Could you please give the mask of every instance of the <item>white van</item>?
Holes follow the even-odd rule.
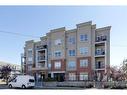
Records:
[[[18,75],[17,77],[10,82],[8,84],[9,88],[17,87],[22,88],[28,88],[32,87],[32,89],[35,85],[35,80],[33,76],[27,75]]]

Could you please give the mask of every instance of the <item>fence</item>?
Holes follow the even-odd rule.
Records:
[[[103,88],[127,88],[127,81],[116,81],[112,82],[114,81],[110,82],[102,82],[88,81],[66,81],[62,82],[36,82],[36,86],[47,87],[79,87],[88,88],[92,88],[92,87],[100,89]]]

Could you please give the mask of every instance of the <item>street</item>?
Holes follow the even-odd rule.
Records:
[[[44,89],[55,89],[53,90],[58,89],[66,89],[71,90],[75,89],[76,90],[81,90],[85,88],[73,87],[39,87],[35,86],[34,88],[28,88],[25,90],[30,90],[35,89],[39,90]],[[0,85],[0,89],[11,89],[7,86],[9,85],[1,84]],[[21,89],[19,88],[11,88],[14,89]],[[23,90],[24,90],[24,89],[23,88]]]
[[[4,84],[0,84],[0,89],[8,89],[8,86]]]
[[[98,89],[96,88],[88,88],[74,87],[42,87],[36,86],[33,88],[22,89],[20,88],[12,88],[14,91],[14,89],[18,89],[19,91],[19,89],[24,90],[43,90],[47,89],[50,90],[48,89],[53,90],[58,90],[56,89],[63,90],[86,90],[90,89],[88,90],[93,89]],[[0,84],[0,89],[9,89],[12,90],[7,86],[9,85],[4,84]],[[107,90],[112,90],[109,88],[107,88]],[[127,88],[125,89],[122,90],[127,90]],[[100,89],[101,89],[101,88],[100,87]]]

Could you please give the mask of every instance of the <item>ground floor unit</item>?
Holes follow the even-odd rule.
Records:
[[[51,80],[58,81],[86,81],[101,80],[103,78],[104,72],[105,71],[102,70],[94,72],[90,71],[92,72],[88,72],[82,71],[83,72],[75,71],[34,71],[27,73],[34,76],[37,81],[43,81],[41,80],[49,81],[53,81]]]

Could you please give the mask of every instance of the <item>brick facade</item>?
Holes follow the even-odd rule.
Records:
[[[60,59],[58,60],[51,60],[51,71],[65,71],[66,69],[66,64],[65,59]],[[56,69],[55,66],[55,62],[61,62],[61,68],[60,69]]]

